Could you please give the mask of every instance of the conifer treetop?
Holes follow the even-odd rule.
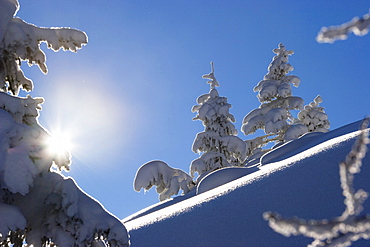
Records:
[[[294,69],[289,63],[288,65],[288,59],[290,55],[294,54],[294,50],[286,50],[286,47],[281,43],[279,43],[279,47],[272,50],[272,51],[277,55],[273,57],[273,60],[270,65],[268,69],[268,73],[265,75],[264,79],[267,80],[280,80],[288,73]]]
[[[296,76],[292,75],[286,75],[291,71],[293,71],[293,66],[288,63],[288,59],[290,55],[295,53],[291,50],[286,50],[285,46],[281,42],[278,48],[273,49],[273,52],[276,54],[273,58],[268,68],[268,73],[264,76],[263,80],[258,83],[254,88],[254,92],[259,92],[257,96],[260,102],[270,102],[276,99],[287,98],[291,96],[292,92],[290,84],[296,87],[298,87],[300,83],[300,78]]]
[[[211,72],[208,74],[203,75],[202,78],[207,79],[208,79],[210,80],[206,82],[210,84],[210,88],[211,90],[215,88],[215,87],[219,87],[219,84],[217,80],[214,75],[214,64],[213,62],[209,63],[211,64]]]

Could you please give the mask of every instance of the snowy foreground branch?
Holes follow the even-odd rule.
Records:
[[[369,13],[367,14],[366,14],[361,18],[356,17],[352,19],[352,20],[348,22],[338,26],[322,27],[316,38],[317,41],[321,43],[332,43],[337,40],[343,40],[347,39],[348,35],[353,32],[355,35],[359,36],[363,36],[367,34],[369,30],[370,22],[370,13]]]
[[[1,15],[0,20],[1,24],[0,37],[0,89],[5,92],[9,92],[14,95],[18,95],[20,88],[30,92],[33,88],[33,84],[31,80],[25,77],[21,68],[21,61],[27,61],[29,65],[37,65],[43,73],[47,73],[46,59],[45,54],[40,48],[40,43],[45,42],[49,48],[55,51],[62,49],[75,52],[82,47],[82,45],[87,43],[87,37],[85,33],[76,29],[64,28],[43,28],[27,23],[21,19],[11,15],[16,13],[17,9],[13,6],[8,7],[9,3],[5,0],[0,0]],[[18,2],[14,1],[18,7]]]
[[[128,232],[119,219],[107,212],[101,204],[81,190],[72,178],[64,177],[59,171],[69,169],[71,158],[70,154],[66,151],[57,152],[50,147],[51,135],[37,122],[43,98],[33,98],[29,96],[22,98],[17,96],[20,89],[30,92],[33,88],[32,81],[24,76],[21,67],[21,61],[27,61],[30,65],[34,64],[38,65],[42,72],[47,73],[45,55],[40,48],[40,43],[44,42],[55,51],[61,49],[75,51],[87,42],[87,35],[81,31],[67,28],[40,28],[14,17],[19,5],[18,0],[0,0],[0,246],[11,246],[15,247],[24,246],[73,246],[77,247],[90,246],[94,247],[113,246],[129,246]]]
[[[319,221],[313,220],[308,221],[296,218],[290,219],[285,219],[281,216],[275,213],[267,212],[264,215],[264,219],[269,221],[269,225],[277,232],[288,237],[292,235],[301,235],[316,239],[308,246],[350,246],[353,242],[362,238],[366,239],[370,239],[370,215],[359,216],[363,209],[362,205],[369,194],[362,190],[354,191],[353,184],[354,174],[359,173],[361,168],[362,162],[367,150],[366,146],[369,142],[368,135],[369,130],[367,129],[370,119],[368,118],[363,121],[361,128],[362,132],[356,141],[351,151],[346,157],[344,161],[340,163],[340,175],[341,185],[345,199],[344,202],[346,209],[340,217],[329,220],[323,220]]]

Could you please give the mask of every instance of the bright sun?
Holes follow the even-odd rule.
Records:
[[[48,147],[51,153],[56,154],[62,154],[66,152],[66,151],[71,152],[72,150],[72,144],[70,135],[67,134],[69,133],[64,133],[57,131],[58,132],[53,132],[51,135],[51,137],[48,143]]]

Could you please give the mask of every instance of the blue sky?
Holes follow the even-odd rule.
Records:
[[[319,44],[314,40],[322,26],[338,25],[368,13],[369,1],[287,1],[182,1],[136,1],[116,0],[108,1],[36,0],[30,1],[20,0],[21,8],[17,15],[26,21],[42,27],[72,27],[86,32],[90,43],[76,54],[46,50],[49,73],[45,76],[35,67],[23,66],[26,75],[34,81],[35,89],[30,95],[44,97],[45,101],[39,122],[52,132],[58,129],[71,136],[73,161],[70,172],[65,175],[73,176],[81,188],[101,202],[107,209],[121,219],[158,201],[155,191],[136,193],[131,186],[138,167],[151,160],[160,159],[172,166],[188,172],[191,161],[199,156],[190,151],[195,135],[204,129],[201,122],[191,120],[196,115],[190,111],[197,97],[209,91],[209,86],[201,76],[210,72],[210,62],[214,61],[216,77],[220,83],[218,90],[233,106],[230,111],[236,118],[235,126],[240,129],[243,116],[260,105],[252,88],[262,79],[273,56],[272,50],[281,42],[296,53],[289,60],[295,70],[291,73],[301,78],[301,85],[293,90],[293,95],[302,97],[307,104],[320,94],[333,129],[358,120],[369,114],[370,34],[360,38],[351,34],[346,41],[338,41],[333,44]],[[242,139],[252,138],[239,133]]]

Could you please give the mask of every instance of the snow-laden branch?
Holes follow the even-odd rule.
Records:
[[[201,152],[212,151],[216,152],[224,149],[229,157],[233,157],[240,160],[242,163],[246,156],[246,147],[244,141],[236,136],[230,135],[220,136],[218,133],[210,131],[205,131],[197,134],[193,144],[193,152]]]
[[[2,236],[7,236],[10,230],[11,231],[17,231],[21,229],[25,229],[27,221],[17,206],[11,205],[3,203],[0,203],[0,217],[1,221],[0,228],[0,245],[2,246],[1,244]]]
[[[33,99],[29,94],[26,98],[16,97],[12,96],[3,92],[0,92],[0,108],[6,111],[11,114],[15,121],[19,123],[23,123],[28,125],[33,126],[37,125],[37,118],[41,109],[41,105],[44,101],[44,99],[39,97]]]
[[[54,244],[57,246],[95,246],[128,246],[128,234],[124,226],[119,219],[108,213],[99,202],[89,196],[80,189],[72,178],[66,178],[59,174],[54,172],[50,172],[36,178],[33,186],[28,194],[24,196],[18,195],[13,196],[13,204],[17,206],[27,220],[27,230],[26,241],[34,246],[48,246]]]
[[[192,161],[190,167],[190,174],[193,178],[194,177],[196,172],[199,176],[198,178],[198,182],[201,175],[204,174],[215,171],[215,170],[227,167],[230,167],[231,165],[227,158],[223,153],[211,151],[207,151],[207,152],[202,153],[202,155],[198,158]]]
[[[362,205],[368,195],[366,191],[360,190],[355,191],[353,184],[354,174],[359,173],[362,164],[362,160],[366,154],[367,148],[369,131],[368,126],[370,119],[366,118],[361,125],[361,132],[350,152],[346,157],[344,161],[340,163],[340,175],[341,185],[345,199],[344,202],[346,208],[341,216],[330,220],[311,220],[307,221],[299,218],[285,219],[278,214],[269,212],[264,213],[263,218],[269,221],[269,226],[277,232],[285,236],[303,235],[314,239],[310,246],[350,246],[352,242],[356,241],[361,238],[370,239],[370,215],[359,216],[363,209]]]
[[[136,174],[134,181],[134,189],[139,192],[143,188],[148,191],[152,186],[156,186],[156,190],[159,195],[160,202],[161,201],[168,199],[173,195],[177,195],[182,188],[184,194],[189,192],[194,186],[193,180],[188,174],[181,170],[169,167],[165,162],[161,161],[150,161],[139,168]]]
[[[304,101],[299,97],[290,96],[285,98],[278,98],[270,102],[262,104],[260,107],[251,111],[244,117],[243,121],[242,130],[245,135],[253,134],[257,129],[264,129],[267,134],[271,133],[275,133],[281,132],[287,129],[288,125],[287,121],[290,117],[289,110],[302,110]]]
[[[0,109],[0,158],[0,220],[0,246],[2,241],[9,241],[17,246],[22,246],[24,241],[35,246],[41,246],[47,242],[52,242],[60,246],[88,246],[96,241],[96,237],[115,246],[125,246],[128,242],[128,235],[122,223],[110,214],[95,200],[87,195],[76,185],[72,179],[65,178],[60,174],[50,171],[51,166],[55,165],[60,169],[64,168],[68,169],[70,162],[70,157],[68,153],[62,154],[51,153],[46,144],[48,133],[38,125],[29,126],[23,123],[17,123],[9,113],[4,110]]]
[[[347,39],[348,35],[353,32],[355,35],[360,36],[366,35],[368,33],[370,24],[370,13],[367,13],[361,18],[356,17],[352,19],[352,20],[348,22],[338,26],[322,27],[316,38],[316,40],[320,43],[332,43],[336,41],[337,40],[343,40]]]
[[[27,91],[32,90],[32,81],[25,77],[21,69],[21,61],[27,61],[30,65],[37,64],[42,71],[46,74],[45,55],[40,48],[40,43],[44,42],[55,51],[61,49],[75,51],[88,41],[84,32],[67,28],[40,28],[13,17],[19,6],[18,0],[0,0],[0,246],[12,246],[16,247],[27,246],[125,246],[129,245],[128,233],[122,223],[103,208],[100,203],[83,192],[71,178],[66,178],[58,172],[64,168],[68,171],[71,160],[70,154],[66,151],[58,152],[49,147],[51,137],[44,128],[39,125],[37,118],[44,99],[30,97],[22,98],[16,96],[21,88]]]
[[[47,47],[57,51],[61,49],[61,48],[75,52],[82,47],[82,45],[87,43],[87,37],[85,33],[76,29],[64,28],[43,28],[27,23],[21,19],[15,17],[4,23],[1,31],[0,42],[0,89],[5,92],[10,92],[16,96],[21,88],[27,91],[31,91],[33,88],[33,84],[31,80],[25,77],[21,68],[21,61],[27,61],[29,65],[37,65],[43,73],[47,74],[46,60],[45,53],[40,49],[40,45],[43,41],[49,46]]]

